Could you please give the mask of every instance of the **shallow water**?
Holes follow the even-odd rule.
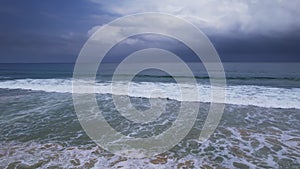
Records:
[[[1,134],[0,161],[0,168],[29,167],[34,168],[38,167],[47,168],[69,168],[73,167],[86,168],[106,168],[110,167],[115,168],[121,167],[126,168],[185,168],[213,167],[234,168],[300,168],[300,118],[299,109],[264,108],[255,106],[231,105],[227,103],[221,123],[209,140],[203,143],[198,140],[199,135],[206,116],[209,104],[200,102],[200,110],[195,125],[185,139],[172,149],[164,153],[151,158],[131,159],[114,155],[98,147],[85,133],[79,123],[72,104],[71,93],[55,93],[36,91],[0,89],[0,107],[1,117],[0,122]],[[123,134],[131,134],[131,136],[146,137],[153,136],[167,129],[177,117],[176,111],[180,102],[175,100],[168,100],[168,108],[155,122],[145,125],[141,125],[129,122],[125,119],[120,117],[115,111],[110,94],[98,94],[97,98],[100,110],[105,110],[103,114],[110,125]],[[130,98],[135,106],[142,109],[147,107],[147,99],[137,98]]]
[[[201,97],[197,99],[189,98],[182,99],[177,86],[171,76],[162,72],[151,70],[144,71],[136,76],[131,83],[129,93],[119,90],[111,90],[111,75],[118,64],[108,64],[100,66],[95,85],[98,107],[90,107],[90,113],[99,108],[109,125],[119,132],[130,137],[146,138],[155,136],[169,129],[176,121],[181,103],[193,102],[200,105],[198,116],[192,129],[185,138],[174,147],[168,151],[153,157],[137,159],[121,157],[104,150],[89,138],[80,124],[74,109],[72,97],[72,73],[74,64],[0,64],[0,168],[208,168],[285,168],[289,169],[300,168],[300,70],[299,63],[225,63],[224,66],[227,79],[225,110],[219,125],[211,137],[205,143],[198,139],[208,113],[209,103],[211,99],[209,78],[203,66],[194,63],[189,65],[196,77],[198,90]],[[152,104],[166,102],[166,106],[161,115],[152,122],[144,124],[134,122],[123,117],[118,112],[112,101],[112,96],[125,97],[130,96],[130,100],[134,108],[138,110],[148,110]],[[113,82],[121,88],[127,87],[127,84],[122,81]],[[187,89],[192,87],[188,84],[182,85]],[[150,93],[154,90],[159,90],[161,93]],[[176,78],[191,78],[180,76]],[[175,138],[179,133],[174,133]],[[118,76],[126,77],[126,74]],[[155,101],[150,103],[151,98]]]

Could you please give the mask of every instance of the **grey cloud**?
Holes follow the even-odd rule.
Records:
[[[170,0],[162,1],[158,0],[146,1],[135,0],[131,1],[123,1],[116,3],[116,1],[100,1],[90,0],[101,5],[98,6],[108,11],[107,12],[115,14],[124,15],[132,14],[142,12],[163,12],[175,15],[186,19],[195,24],[205,32],[209,34],[219,33],[218,34],[237,32],[246,33],[256,33],[268,35],[269,34],[283,33],[300,29],[300,22],[297,22],[298,18],[300,15],[300,2],[296,0],[285,1],[279,0],[266,0],[262,1],[252,0],[251,1],[237,0],[233,1],[229,0],[220,1],[216,0],[209,1],[203,0],[196,0],[198,1],[190,0],[185,1],[175,0]]]

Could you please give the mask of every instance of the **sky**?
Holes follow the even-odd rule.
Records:
[[[0,63],[74,63],[81,49],[90,36],[99,28],[120,17],[132,14],[147,12],[160,12],[174,15],[187,20],[196,26],[207,35],[219,54],[222,61],[227,62],[300,62],[300,1],[296,0],[285,1],[281,0],[225,0],[221,1],[215,0],[188,0],[184,1],[178,0],[148,0],[111,0],[107,1],[93,0],[28,0],[24,1],[18,0],[0,0]],[[161,47],[179,53],[188,61],[194,61],[186,47],[175,40],[153,35],[146,35],[133,37],[116,45],[115,50],[109,53],[107,62],[114,62],[134,50],[150,47]]]

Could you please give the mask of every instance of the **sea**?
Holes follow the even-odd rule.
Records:
[[[188,63],[192,71],[201,97],[197,100],[184,100],[177,96],[178,87],[174,78],[192,78],[190,77],[174,77],[163,71],[149,68],[136,74],[130,83],[130,93],[111,90],[110,86],[114,83],[121,85],[129,85],[121,81],[111,81],[117,64],[111,63],[104,63],[100,65],[95,81],[96,91],[95,96],[100,110],[105,118],[116,131],[128,136],[149,137],[159,134],[171,127],[177,117],[181,102],[197,102],[200,106],[198,115],[192,128],[186,136],[177,145],[165,152],[152,157],[136,158],[125,157],[113,154],[94,142],[86,133],[80,124],[74,108],[72,96],[72,82],[74,63],[12,63],[0,64],[0,168],[134,168],[243,168],[275,168],[300,169],[300,62],[288,63],[249,63],[223,63],[226,76],[226,91],[225,108],[220,123],[212,135],[204,142],[198,139],[209,110],[211,99],[211,91],[210,78],[204,66],[200,63]],[[167,107],[162,115],[153,122],[145,124],[135,123],[125,118],[121,118],[117,111],[112,99],[114,95],[127,96],[136,109],[145,110],[151,106],[149,102],[150,98],[158,101],[167,97]],[[159,90],[163,91],[152,94],[147,91]],[[117,76],[129,76],[124,73]],[[190,84],[186,84],[187,89]]]

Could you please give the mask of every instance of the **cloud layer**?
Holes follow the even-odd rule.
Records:
[[[188,0],[184,1],[178,0],[164,0],[166,1],[157,0],[145,1],[147,0],[115,1],[102,1],[90,0],[99,5],[100,8],[111,14],[117,14],[121,16],[131,14],[145,12],[162,12],[172,14],[186,19],[196,25],[208,34],[229,33],[241,33],[250,34],[254,33],[263,34],[273,34],[290,32],[295,30],[299,30],[300,26],[300,22],[298,21],[298,16],[300,16],[300,3],[296,0],[285,1],[279,0],[266,0],[262,1],[254,0],[247,1],[241,0],[223,0],[225,1],[213,0],[209,1],[205,0]]]
[[[284,1],[274,0],[224,0],[220,1],[214,0],[188,0],[184,1],[174,0],[121,0],[111,0],[107,1],[89,0],[79,0],[75,2],[71,0],[61,1],[46,0],[42,1],[30,0],[22,2],[15,0],[2,0],[0,8],[0,62],[75,62],[79,51],[91,34],[101,26],[119,17],[131,14],[147,12],[159,12],[166,13],[181,17],[191,22],[203,31],[210,39],[224,61],[300,61],[300,24],[299,20],[300,12],[300,4],[299,0],[288,0]],[[188,55],[186,51],[179,47],[178,42],[170,42],[170,40],[149,35],[148,36],[131,38],[124,42],[124,49],[115,54],[117,57],[129,48],[138,44],[137,48],[144,47],[162,46],[168,49],[172,48],[181,53]],[[152,26],[171,27],[175,27],[175,31],[181,31],[185,33],[189,33],[172,24],[162,22]],[[127,26],[136,27],[132,29],[143,29],[142,21]],[[118,26],[114,28],[121,30],[122,26]]]

